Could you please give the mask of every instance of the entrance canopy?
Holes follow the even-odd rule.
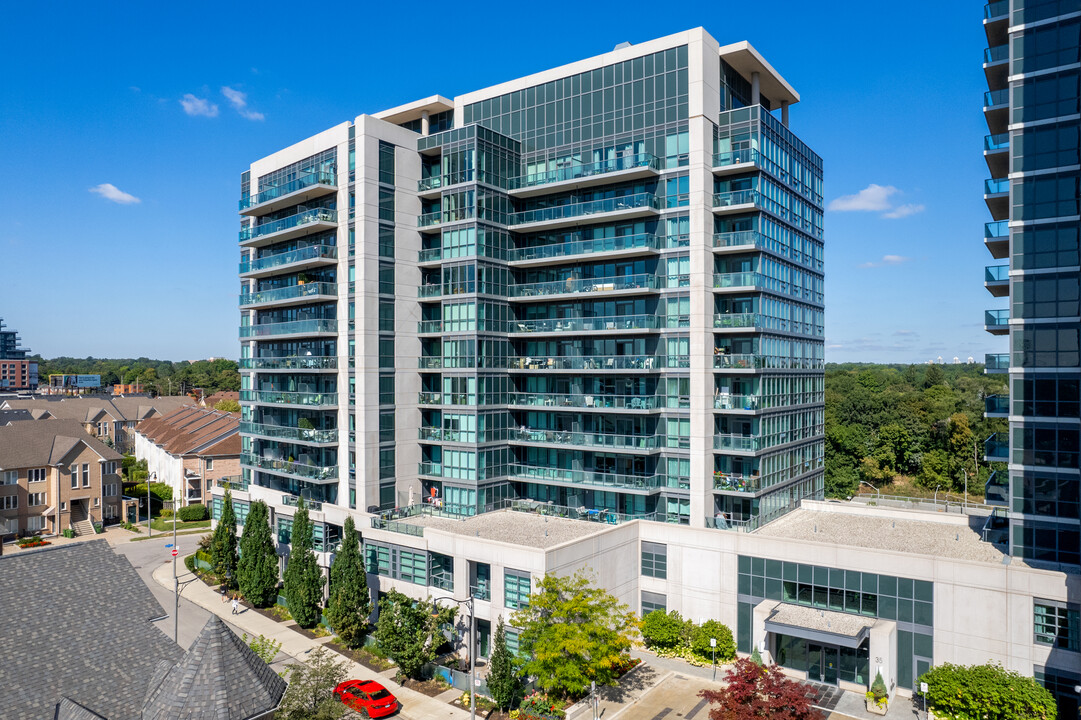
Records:
[[[765,630],[769,633],[798,637],[813,642],[857,649],[868,637],[871,629],[877,619],[780,602],[774,606],[765,619]]]

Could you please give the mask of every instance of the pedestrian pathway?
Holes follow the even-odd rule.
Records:
[[[328,639],[311,639],[292,629],[253,610],[245,608],[237,615],[231,615],[231,604],[222,601],[220,595],[185,569],[179,580],[183,597],[210,612],[219,616],[251,637],[262,635],[273,641],[281,643],[281,652],[298,661],[303,661],[309,653]],[[468,712],[418,692],[402,686],[393,681],[394,670],[383,671],[380,681],[399,700],[402,706],[400,717],[410,720],[467,720]],[[163,564],[153,572],[153,580],[169,590],[173,589],[172,564]],[[373,671],[362,665],[346,659],[349,677],[362,679],[372,677]]]

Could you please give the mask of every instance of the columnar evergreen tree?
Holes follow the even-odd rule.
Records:
[[[358,647],[363,643],[372,609],[372,605],[358,539],[352,516],[347,516],[344,526],[342,548],[336,555],[330,569],[330,587],[326,615],[331,626],[340,639],[351,647]]]
[[[514,660],[507,649],[503,617],[499,616],[491,654],[489,660],[489,670],[487,678],[487,686],[496,705],[502,710],[513,708],[522,698],[522,686],[516,671]]]
[[[320,618],[320,603],[322,599],[323,578],[317,563],[313,548],[313,528],[310,521],[306,503],[302,497],[298,503],[291,534],[291,548],[288,562],[284,575],[284,591],[292,618],[303,628],[315,627]]]
[[[267,607],[273,604],[277,595],[278,571],[278,559],[269,524],[269,512],[266,504],[261,501],[256,501],[251,504],[240,542],[240,554],[237,577],[240,591],[255,607]]]
[[[223,507],[222,514],[215,529],[211,549],[211,555],[215,573],[220,580],[230,588],[234,587],[237,579],[238,550],[238,543],[236,531],[236,520],[232,502],[231,490],[226,488],[223,500]]]

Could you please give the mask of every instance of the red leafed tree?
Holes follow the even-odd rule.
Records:
[[[778,666],[762,667],[746,657],[736,661],[725,677],[726,686],[718,691],[702,690],[698,695],[714,705],[709,714],[710,720],[753,720],[767,717],[771,720],[821,720],[822,714],[812,706],[810,700],[806,695],[807,689],[799,683],[787,678]]]

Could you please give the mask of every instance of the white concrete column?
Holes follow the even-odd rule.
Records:
[[[781,119],[782,123],[785,127],[789,127],[789,101],[782,101],[781,106]]]
[[[429,115],[429,111],[423,109],[421,117],[422,122],[421,131],[421,136],[428,136],[430,129]]]
[[[751,105],[754,106],[760,104],[760,76],[759,72],[752,72],[751,79]]]

